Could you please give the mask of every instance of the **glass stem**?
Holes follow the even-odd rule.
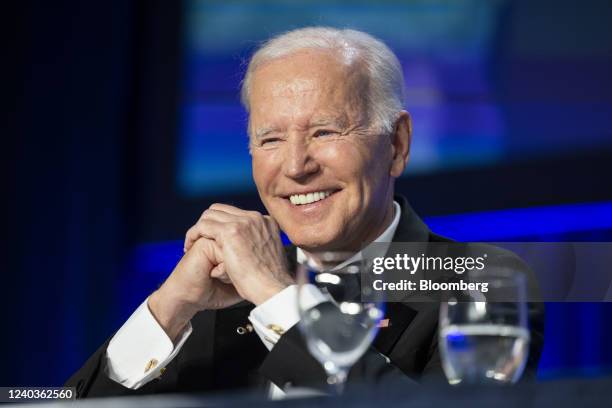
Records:
[[[343,392],[345,387],[348,371],[346,368],[336,366],[330,367],[332,365],[328,365],[326,370],[328,375],[327,382],[331,389],[331,393],[334,395],[341,395]]]

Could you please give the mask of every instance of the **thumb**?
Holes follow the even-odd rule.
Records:
[[[222,262],[217,265],[213,267],[211,271],[210,276],[214,278],[219,278],[226,274],[225,268],[225,264]]]
[[[221,250],[215,241],[210,239],[201,237],[193,243],[192,248],[188,251],[194,251],[202,255],[210,262],[211,266],[211,270],[217,267],[223,263],[222,251]]]

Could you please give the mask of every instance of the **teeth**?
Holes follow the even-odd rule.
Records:
[[[309,204],[323,199],[329,196],[332,193],[324,191],[309,193],[305,194],[301,194],[291,195],[289,198],[291,203],[295,205],[300,205]]]

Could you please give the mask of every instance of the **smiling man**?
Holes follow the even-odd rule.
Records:
[[[313,27],[293,31],[267,41],[252,57],[243,83],[242,101],[249,114],[248,129],[254,181],[269,216],[223,204],[212,204],[185,236],[185,254],[163,285],[146,299],[117,333],[99,349],[66,384],[77,387],[79,397],[165,392],[220,390],[258,386],[278,396],[292,386],[323,386],[326,377],[320,365],[310,356],[297,331],[296,290],[293,273],[296,262],[308,262],[327,268],[359,258],[359,251],[373,242],[428,242],[445,240],[429,231],[403,198],[394,196],[394,180],[401,175],[408,161],[411,136],[410,116],[402,109],[404,85],[401,67],[396,57],[385,44],[363,32]],[[378,381],[387,374],[417,380],[429,373],[442,376],[436,338],[437,308],[420,309],[401,304],[388,304],[386,318],[393,323],[380,331],[374,344],[349,375],[349,381]],[[308,297],[312,305],[325,300],[321,293],[313,287]],[[282,229],[294,245],[284,249],[278,236]],[[336,259],[320,259],[322,251],[336,253]]]

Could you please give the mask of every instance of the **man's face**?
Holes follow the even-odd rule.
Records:
[[[394,152],[389,135],[381,135],[372,129],[363,96],[367,89],[367,80],[358,67],[348,66],[330,52],[312,50],[300,52],[262,65],[253,73],[250,100],[250,126],[253,176],[261,198],[270,215],[276,220],[294,244],[310,251],[335,250],[356,250],[382,233],[390,216],[392,205],[393,179],[389,173]]]

